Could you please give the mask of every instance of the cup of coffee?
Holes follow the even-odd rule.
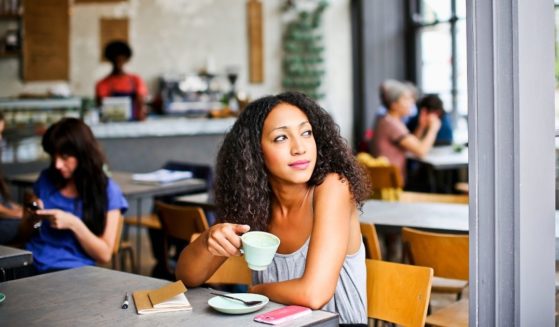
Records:
[[[270,233],[258,231],[246,232],[241,236],[242,246],[244,257],[247,262],[250,269],[258,271],[265,270],[267,266],[271,263],[278,248],[281,240],[276,236]]]

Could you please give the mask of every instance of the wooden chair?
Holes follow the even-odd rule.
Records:
[[[366,259],[367,271],[367,289],[368,317],[372,319],[377,319],[405,326],[424,326],[430,297],[433,268],[421,267],[395,263]]]
[[[205,189],[198,190],[194,193],[208,192],[211,188],[213,181],[213,168],[209,165],[196,163],[176,161],[168,161],[163,165],[162,169],[165,169],[177,171],[188,171],[192,172],[192,177],[205,180],[206,184]],[[146,228],[159,230],[161,227],[160,221],[155,213],[149,213],[149,214],[141,216],[138,223],[137,217],[125,217],[125,237],[127,243],[128,241],[128,226],[135,226],[139,228]],[[175,196],[180,194],[173,194],[155,198],[158,200],[165,202],[172,203]],[[180,195],[192,194],[192,192],[188,193],[181,193]]]
[[[366,250],[366,259],[382,260],[381,250],[379,241],[377,233],[374,224],[364,223],[360,223],[360,227]]]
[[[139,225],[136,217],[128,217],[124,218],[124,222],[127,224],[125,225],[142,227],[156,229],[161,229],[161,224],[159,219],[155,213],[151,213],[142,217],[141,216]]]
[[[113,247],[111,263],[113,269],[117,269],[124,270],[125,262],[125,257],[122,255],[127,253],[130,261],[131,271],[135,271],[134,256],[132,247],[130,242],[122,240],[122,232],[124,224],[124,219],[121,215],[118,222],[115,242]],[[120,262],[120,268],[118,266]]]
[[[399,200],[402,202],[423,202],[444,203],[448,203],[469,204],[469,198],[467,194],[441,194],[433,193],[411,192],[405,191],[400,194]]]
[[[469,272],[469,236],[462,234],[451,234],[428,232],[418,230],[405,227],[402,230],[402,241],[404,244],[404,256],[408,259],[411,264],[433,268],[435,277],[433,281],[432,292],[453,293],[457,295],[457,299],[460,300],[463,290],[468,286]]]
[[[206,282],[208,284],[243,284],[248,286],[252,285],[252,274],[246,262],[242,256],[238,256],[236,257],[229,257],[216,271]],[[191,242],[195,240],[200,234],[192,234]]]
[[[166,268],[169,274],[174,275],[174,267],[171,266],[169,255],[169,243],[168,238],[171,237],[182,240],[188,243],[194,233],[200,233],[209,228],[204,211],[198,207],[173,205],[157,201],[154,204],[154,210],[159,218],[164,235],[164,244],[165,262]]]
[[[375,199],[390,200],[398,200],[399,193],[403,185],[403,180],[397,167],[392,165],[386,166],[364,166],[371,184],[372,193],[371,198]]]

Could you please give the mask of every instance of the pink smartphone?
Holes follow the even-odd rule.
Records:
[[[260,322],[273,325],[280,324],[297,318],[311,313],[313,311],[309,308],[295,305],[290,305],[255,316],[254,321]]]

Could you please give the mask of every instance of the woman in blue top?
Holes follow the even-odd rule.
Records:
[[[118,185],[106,175],[103,169],[104,157],[89,127],[80,120],[73,118],[65,118],[49,127],[42,139],[43,150],[51,156],[51,166],[42,172],[33,189],[42,207],[31,215],[27,211],[24,220],[24,232],[30,233],[38,220],[42,221],[39,229],[34,232],[26,246],[33,254],[35,267],[39,273],[72,268],[88,265],[93,265],[97,262],[108,262],[111,258],[112,251],[116,237],[118,223],[121,213],[127,209],[127,203]]]

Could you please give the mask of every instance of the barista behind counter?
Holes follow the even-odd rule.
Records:
[[[132,120],[144,120],[147,116],[147,112],[144,101],[148,94],[148,90],[142,78],[137,75],[128,73],[124,71],[124,65],[129,61],[132,56],[132,50],[126,42],[120,41],[113,41],[106,45],[104,52],[104,57],[113,64],[111,73],[96,84],[96,90],[95,90],[97,106],[102,107],[104,99],[116,97],[128,98],[132,107],[129,113],[126,117]]]

